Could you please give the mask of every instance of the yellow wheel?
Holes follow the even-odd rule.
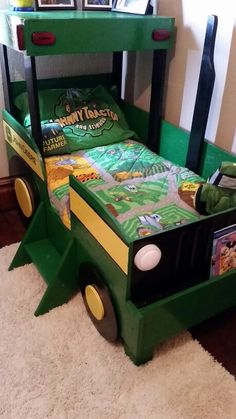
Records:
[[[105,309],[104,304],[100,295],[99,292],[94,285],[88,284],[90,285],[86,285],[85,290],[85,296],[86,302],[90,311],[94,318],[98,320],[99,321],[103,320],[105,316]]]
[[[20,210],[22,214],[26,219],[30,219],[33,215],[35,211],[36,207],[36,200],[34,188],[31,182],[27,179],[23,177],[18,177],[15,179],[14,186],[15,192],[18,205]]]
[[[87,310],[88,314],[97,330],[106,340],[111,341],[115,341],[118,336],[118,329],[116,316],[112,300],[108,289],[105,285],[101,277],[95,269],[89,265],[83,265],[80,270],[79,279],[81,291],[84,303]]]

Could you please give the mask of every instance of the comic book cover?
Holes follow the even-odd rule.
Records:
[[[211,269],[211,276],[218,276],[230,271],[233,269],[236,269],[236,224],[235,224],[222,229],[215,232],[213,238],[212,260]]]

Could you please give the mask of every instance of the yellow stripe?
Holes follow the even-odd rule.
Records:
[[[21,138],[11,126],[4,121],[3,120],[4,135],[5,139],[10,145],[17,153],[32,169],[43,181],[45,179],[44,178],[39,158],[36,152],[32,150],[30,146]]]
[[[126,275],[128,271],[128,264],[129,248],[119,237],[86,202],[81,196],[77,194],[75,190],[70,186],[70,206],[71,210],[82,223],[101,245],[112,258],[124,272]]]

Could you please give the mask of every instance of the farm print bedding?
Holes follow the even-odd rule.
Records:
[[[141,237],[153,234],[172,227],[190,222],[199,218],[199,214],[194,210],[193,197],[193,192],[204,180],[186,168],[176,165],[152,152],[144,145],[133,140],[127,140],[122,142],[81,151],[61,156],[53,156],[45,159],[49,195],[51,203],[58,213],[65,225],[70,229],[69,180],[69,174],[75,176],[93,195],[116,222],[118,224],[121,236],[129,242]]]

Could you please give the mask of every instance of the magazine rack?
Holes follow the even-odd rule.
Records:
[[[167,159],[185,166],[194,167],[204,179],[217,169],[222,160],[234,161],[236,157],[204,141],[204,125],[206,124],[214,81],[213,55],[217,20],[214,16],[209,17],[199,84],[198,95],[202,99],[202,92],[208,90],[203,116],[204,124],[199,124],[199,119],[195,116],[191,135],[162,120],[162,106],[167,54],[174,42],[174,19],[160,16],[141,16],[108,12],[40,12],[22,13],[0,11],[0,30],[1,58],[5,105],[3,113],[3,123],[10,168],[17,166],[28,175],[24,185],[25,196],[21,203],[32,220],[9,269],[33,262],[47,284],[47,289],[35,312],[38,316],[67,301],[80,288],[84,291],[83,284],[90,279],[96,310],[87,306],[89,314],[96,328],[108,340],[122,339],[126,352],[137,366],[151,358],[158,343],[236,304],[236,270],[214,277],[210,277],[211,261],[214,231],[236,224],[236,210],[232,209],[152,236],[156,244],[165,250],[169,263],[163,271],[156,271],[137,277],[133,262],[134,256],[141,244],[149,243],[148,237],[128,244],[121,241],[116,231],[110,228],[109,222],[99,208],[93,208],[89,198],[84,203],[99,224],[110,232],[111,242],[110,251],[106,251],[101,244],[76,216],[81,201],[79,184],[74,177],[70,177],[72,227],[70,231],[64,226],[51,207],[48,196],[44,163],[41,152],[42,144],[38,90],[57,87],[93,87],[100,83],[109,86],[116,85],[119,98],[121,93],[123,51],[153,51],[152,87],[149,113],[121,101],[123,109],[130,126],[149,147]],[[113,54],[112,72],[105,74],[58,79],[37,80],[36,57],[56,55],[81,54],[86,53],[109,52]],[[14,102],[15,95],[27,90],[32,128],[31,136],[19,122]],[[26,80],[17,82],[11,80],[8,57],[8,48],[23,56]],[[113,240],[120,243],[126,257],[126,266],[122,269],[112,256],[113,250]],[[158,294],[156,277],[170,278],[171,286],[164,294]],[[202,108],[202,102],[196,101],[196,116]],[[34,184],[34,188],[28,188],[29,184]]]

